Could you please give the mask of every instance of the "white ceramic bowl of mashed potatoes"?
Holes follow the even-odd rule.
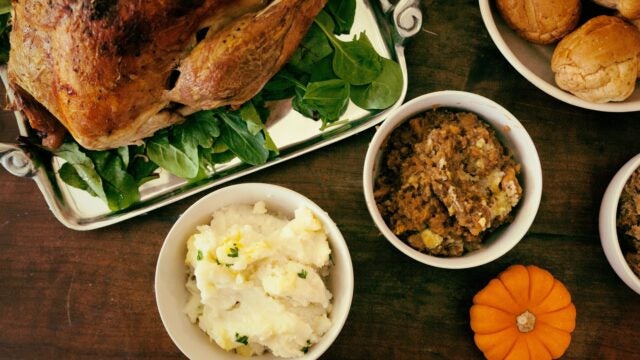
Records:
[[[392,245],[408,256],[422,263],[440,268],[457,269],[476,267],[491,262],[508,252],[524,237],[534,220],[540,204],[542,189],[542,173],[540,160],[533,142],[523,125],[508,111],[494,101],[476,94],[459,91],[441,91],[423,95],[404,104],[392,113],[377,130],[368,148],[363,169],[363,184],[365,199],[370,215],[381,232]],[[521,167],[520,172],[517,176],[522,192],[517,204],[511,208],[512,221],[502,225],[483,239],[480,248],[467,251],[467,241],[464,242],[464,253],[460,256],[433,254],[431,250],[420,251],[414,246],[409,245],[410,239],[402,239],[390,229],[399,227],[388,224],[378,205],[380,188],[375,183],[383,170],[387,139],[398,128],[411,119],[434,109],[449,109],[455,112],[475,113],[479,119],[495,131],[496,138]],[[421,237],[426,246],[434,251],[453,244],[459,245],[459,239],[452,236],[436,234],[440,231],[431,225],[431,219],[444,215],[454,222],[460,222],[460,216],[447,204],[442,212],[421,222],[421,229],[409,229]],[[488,218],[478,220],[482,226],[488,226],[494,219]],[[409,204],[419,211],[426,205]],[[443,166],[449,166],[442,157],[437,163],[443,162]],[[419,202],[424,198],[423,193],[415,198]],[[400,188],[413,187],[415,184],[405,184]],[[482,140],[482,144],[476,143],[472,147],[488,144]],[[417,177],[424,178],[424,174],[416,173]],[[404,139],[400,144],[407,144],[408,139]],[[466,203],[468,199],[457,199]],[[405,175],[394,177],[399,179]],[[390,216],[396,216],[397,212]]]
[[[156,269],[155,286],[157,306],[165,328],[177,347],[190,359],[247,359],[246,355],[253,352],[252,359],[276,359],[281,358],[316,359],[328,349],[340,332],[347,318],[351,303],[354,284],[352,263],[346,243],[338,228],[325,211],[303,195],[280,186],[258,183],[247,183],[222,188],[202,198],[184,212],[171,229],[161,249]]]

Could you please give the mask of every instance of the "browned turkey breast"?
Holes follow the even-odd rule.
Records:
[[[67,129],[81,145],[89,149],[108,149],[136,143],[160,129],[182,121],[185,113],[228,105],[237,106],[251,99],[284,64],[296,49],[315,17],[325,4],[326,0],[162,0],[149,1],[129,0],[13,0],[11,50],[8,68],[9,83],[16,96],[15,106],[26,114],[32,127],[42,134],[45,146],[58,147]]]

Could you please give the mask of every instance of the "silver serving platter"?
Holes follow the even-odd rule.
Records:
[[[63,162],[57,158],[46,161],[39,159],[37,154],[28,153],[16,144],[0,143],[0,162],[6,170],[17,176],[31,178],[35,181],[49,207],[57,219],[67,227],[76,230],[91,230],[111,225],[135,217],[237,178],[326,146],[365,130],[383,121],[388,113],[397,107],[405,100],[408,81],[403,42],[420,31],[422,24],[422,14],[419,7],[419,0],[403,0],[392,3],[386,0],[373,1],[358,0],[355,20],[352,32],[346,38],[365,31],[377,51],[384,56],[398,61],[402,69],[404,80],[403,92],[397,103],[387,110],[380,112],[365,111],[351,104],[343,117],[345,121],[338,127],[320,131],[320,123],[306,118],[291,109],[287,102],[275,104],[277,119],[270,121],[269,132],[280,150],[280,154],[263,165],[249,166],[236,160],[217,167],[208,178],[195,182],[189,182],[160,170],[160,177],[147,183],[140,189],[141,201],[122,211],[113,212],[99,199],[91,196],[85,192],[66,185],[56,173]],[[14,112],[21,136],[28,136],[31,130],[22,112]],[[6,86],[6,71],[2,71],[2,79]],[[13,96],[8,90],[9,101]]]

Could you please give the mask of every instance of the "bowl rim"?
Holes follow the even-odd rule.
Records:
[[[551,84],[541,78],[533,72],[518,59],[511,49],[506,43],[499,31],[495,22],[490,0],[479,0],[479,5],[482,19],[489,34],[494,43],[505,58],[518,72],[536,87],[551,96],[568,104],[586,109],[604,112],[620,113],[625,112],[632,112],[640,110],[640,101],[623,102],[594,103],[579,98],[572,94],[561,89],[554,84]],[[533,46],[537,44],[530,43]]]
[[[599,232],[601,244],[607,260],[619,278],[636,293],[640,294],[640,278],[633,273],[625,258],[621,248],[616,225],[617,219],[619,200],[623,189],[633,172],[640,168],[640,154],[637,154],[625,163],[616,173],[609,183],[602,198],[599,214]]]
[[[328,239],[333,254],[340,254],[338,261],[344,270],[339,274],[340,284],[335,286],[341,289],[340,299],[336,301],[336,293],[332,291],[333,297],[332,301],[331,326],[315,345],[310,348],[309,352],[293,359],[317,359],[332,345],[346,323],[352,302],[354,289],[354,274],[352,261],[348,246],[339,228],[326,211],[307,197],[293,190],[274,184],[252,182],[232,185],[222,187],[202,197],[186,209],[174,223],[164,239],[157,260],[154,278],[154,289],[157,309],[164,327],[171,339],[184,355],[192,359],[198,358],[195,351],[187,347],[178,335],[176,326],[170,319],[170,313],[181,312],[182,308],[176,310],[162,294],[166,293],[162,268],[162,264],[171,261],[171,257],[169,247],[176,242],[184,242],[185,249],[188,236],[183,236],[181,228],[183,221],[192,217],[197,217],[201,207],[205,206],[214,199],[234,193],[241,193],[251,190],[260,190],[261,195],[250,201],[239,200],[236,204],[254,203],[261,200],[265,201],[269,209],[269,203],[276,204],[287,196],[290,202],[298,203],[298,207],[303,205],[310,209],[323,224],[328,235]],[[225,202],[208,208],[209,213],[233,202]],[[268,351],[262,356],[253,358],[279,359]],[[196,324],[192,324],[195,329],[208,337]],[[215,342],[211,342],[211,347],[217,347],[222,351]],[[286,208],[292,213],[295,208]],[[233,352],[228,352],[229,356],[234,356]],[[210,355],[217,355],[213,351]],[[196,230],[194,226],[192,233]]]
[[[507,110],[492,100],[480,95],[464,91],[446,90],[424,94],[404,104],[393,112],[389,116],[377,130],[369,144],[363,168],[363,188],[365,200],[369,213],[377,227],[391,244],[406,255],[424,264],[447,269],[462,269],[480,266],[488,263],[502,256],[512,249],[525,236],[533,222],[538,211],[542,193],[542,172],[540,160],[533,141],[522,124]],[[393,130],[411,116],[436,107],[450,107],[475,112],[486,122],[485,116],[475,111],[465,108],[465,103],[478,103],[498,110],[509,120],[511,125],[521,131],[520,144],[527,149],[526,154],[533,160],[524,167],[522,175],[531,181],[526,184],[525,197],[521,200],[519,213],[510,225],[517,223],[518,227],[512,227],[507,234],[501,233],[501,249],[488,251],[489,246],[466,254],[460,257],[437,257],[423,253],[411,247],[399,238],[391,231],[378,210],[373,194],[374,173],[376,161],[383,142]],[[441,101],[448,97],[452,97],[465,101]],[[492,126],[498,136],[503,135],[503,131]],[[505,231],[510,227],[503,227]]]

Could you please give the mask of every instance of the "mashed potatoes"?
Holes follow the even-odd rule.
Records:
[[[198,227],[197,232],[188,239],[186,263],[190,271],[186,286],[192,295],[185,309],[191,321],[198,324],[220,347],[248,356],[270,350],[275,356],[288,357],[302,356],[329,329],[331,322],[328,315],[331,310],[332,295],[323,282],[323,275],[327,272],[330,261],[330,251],[326,232],[321,223],[308,208],[296,209],[294,219],[290,220],[267,213],[264,202],[258,202],[254,206],[242,205],[227,206],[214,212],[211,224]]]

